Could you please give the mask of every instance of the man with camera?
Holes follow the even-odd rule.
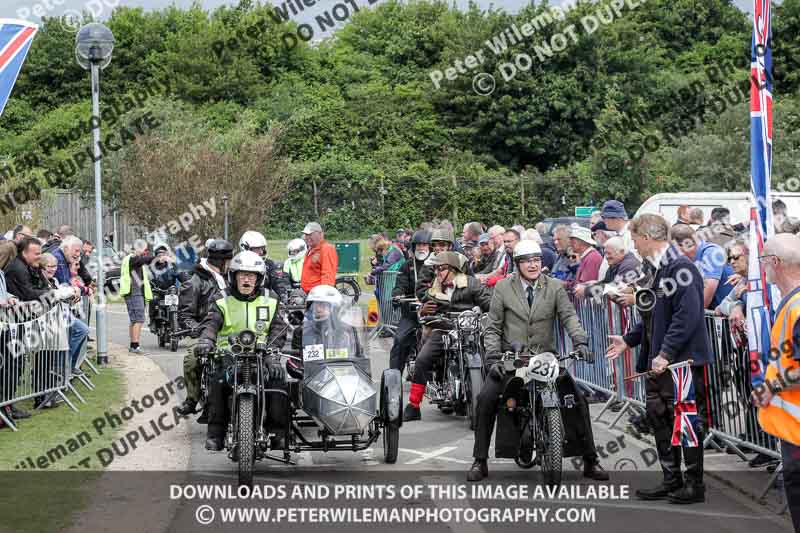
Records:
[[[497,283],[490,306],[489,317],[485,340],[488,377],[478,397],[477,420],[475,429],[474,462],[467,475],[468,481],[479,481],[488,476],[487,457],[501,396],[507,382],[512,375],[506,372],[502,359],[503,352],[510,350],[513,342],[523,343],[531,353],[556,352],[554,321],[558,318],[568,333],[581,357],[590,362],[594,361],[588,347],[588,336],[578,320],[576,312],[561,281],[542,274],[541,248],[534,240],[522,240],[513,248],[515,271],[512,276]],[[573,431],[583,450],[584,476],[596,480],[608,480],[609,476],[599,464],[594,445],[588,406],[582,394],[574,394],[580,421],[567,429]],[[562,368],[559,380],[563,380],[569,374]]]
[[[694,262],[669,242],[670,226],[662,216],[653,214],[643,214],[632,221],[630,227],[635,247],[645,263],[647,277],[652,280],[651,288],[639,289],[634,300],[643,318],[624,336],[611,336],[606,358],[613,360],[631,347],[642,346],[635,366],[638,372],[649,371],[646,380],[646,414],[655,436],[657,450],[663,473],[663,483],[652,489],[638,489],[635,494],[641,499],[648,500],[668,499],[670,503],[684,504],[704,502],[703,465],[703,440],[707,415],[706,396],[705,366],[712,361],[712,354],[704,322],[704,296],[703,277]],[[673,380],[667,366],[692,359],[691,375],[695,399],[696,415],[690,429],[695,438],[672,446],[673,439],[675,394]],[[681,456],[686,464],[685,480],[681,472]]]

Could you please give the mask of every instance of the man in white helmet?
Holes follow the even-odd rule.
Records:
[[[467,476],[468,481],[479,481],[488,476],[487,458],[500,398],[507,382],[514,375],[506,373],[501,359],[504,352],[510,351],[512,342],[520,342],[532,353],[557,352],[554,322],[558,318],[583,358],[593,363],[593,357],[588,347],[588,336],[579,321],[575,310],[561,281],[542,274],[542,254],[539,244],[531,240],[521,240],[513,248],[514,274],[496,284],[491,302],[485,338],[486,363],[488,376],[478,397],[473,455],[475,460]],[[608,480],[608,475],[599,465],[593,439],[588,409],[584,396],[579,391],[574,394],[576,417],[564,417],[565,429],[568,441],[574,442],[583,457],[583,476],[598,480]],[[569,374],[562,368],[558,384],[559,392],[570,383]],[[565,456],[571,456],[568,451],[565,447]]]
[[[293,287],[299,287],[301,282],[302,277],[303,265],[307,250],[306,243],[301,239],[293,239],[288,242],[287,247],[288,257],[283,266],[283,270],[288,276]]]
[[[281,301],[286,303],[291,287],[291,283],[286,274],[281,270],[277,266],[273,261],[268,258],[267,242],[263,234],[250,230],[244,233],[240,239],[239,244],[240,251],[252,251],[262,258],[265,264],[265,279],[264,286],[268,289],[275,291]]]
[[[287,327],[279,312],[280,302],[275,292],[264,287],[266,272],[265,261],[254,252],[244,251],[236,255],[231,262],[228,270],[229,294],[217,300],[210,306],[208,314],[202,325],[202,331],[194,352],[199,358],[228,347],[228,335],[247,329],[256,333],[257,342],[263,342],[269,347],[282,348],[286,337]],[[231,392],[230,384],[226,381],[224,364],[218,364],[209,395],[208,427],[206,449],[213,451],[221,451],[230,413],[228,398]],[[269,376],[268,388],[286,387],[285,374],[282,364],[278,361],[269,361],[265,371]],[[273,423],[270,427],[280,427],[281,420],[285,419],[285,401],[272,397],[269,402],[270,406],[268,415]]]

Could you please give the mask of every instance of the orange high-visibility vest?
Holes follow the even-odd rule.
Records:
[[[796,291],[787,301],[783,303],[771,331],[771,349],[770,361],[765,374],[766,383],[778,380],[784,387],[796,384],[789,380],[787,374],[788,370],[796,371],[800,367],[800,363],[793,358],[794,344],[798,340],[793,338],[794,326],[800,318],[800,291]],[[759,423],[766,432],[778,438],[800,446],[800,390],[794,391],[782,391],[773,396],[770,405],[765,408],[760,408],[758,415]]]

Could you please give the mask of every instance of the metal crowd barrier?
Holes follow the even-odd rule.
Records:
[[[731,330],[728,318],[706,314],[705,325],[714,355],[714,363],[707,367],[709,430],[704,444],[721,449],[714,439],[721,440],[743,459],[746,459],[740,448],[750,449],[780,459],[778,440],[761,431],[757,419],[757,409],[749,401],[751,390],[747,339],[738,339]],[[600,422],[613,403],[622,402],[622,408],[608,426],[614,427],[627,412],[645,409],[645,377],[629,380],[624,378],[635,373],[635,363],[640,348],[631,349],[610,364],[605,357],[609,335],[624,335],[640,317],[633,307],[621,307],[604,297],[601,302],[594,299],[576,299],[574,303],[580,321],[589,336],[590,349],[595,355],[595,363],[576,362],[572,371],[578,382],[594,390],[611,395],[607,402],[595,419]],[[556,335],[558,348],[563,353],[572,349],[572,342],[561,324],[556,322]]]
[[[0,309],[0,419],[13,430],[18,430],[2,408],[17,402],[43,396],[49,399],[58,396],[73,410],[78,411],[63,392],[68,389],[75,391],[70,385],[71,365],[68,343],[68,324],[70,309],[66,304],[60,303],[46,310],[39,302],[25,302],[9,308]]]
[[[394,333],[399,323],[401,316],[401,309],[392,305],[392,291],[395,286],[399,272],[393,271],[384,271],[379,274],[376,286],[376,295],[378,299],[379,315],[378,324],[371,334],[370,339],[377,338],[384,331],[388,331]]]

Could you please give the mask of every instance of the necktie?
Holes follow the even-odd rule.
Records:
[[[534,292],[533,287],[529,285],[527,288],[527,300],[530,308],[532,305],[534,298]]]

